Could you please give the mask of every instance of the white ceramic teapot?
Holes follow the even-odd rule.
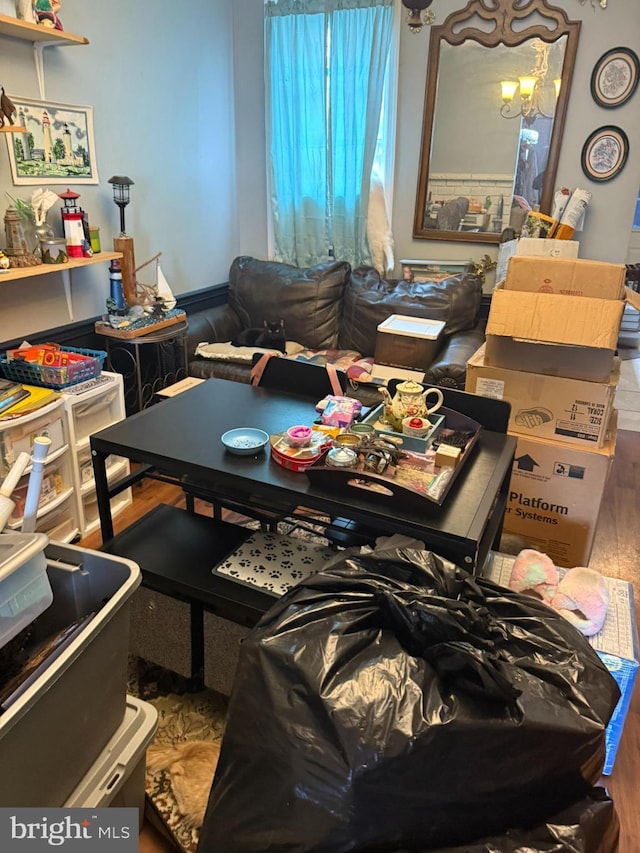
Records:
[[[425,418],[439,409],[443,402],[443,395],[440,389],[433,387],[425,389],[421,384],[408,380],[398,384],[393,399],[385,386],[378,389],[384,399],[384,419],[396,432],[402,432],[402,420],[407,417],[416,417]],[[427,405],[427,398],[435,394],[436,401],[431,405]]]

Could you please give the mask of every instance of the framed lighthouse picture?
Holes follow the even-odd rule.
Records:
[[[72,105],[10,96],[16,109],[15,124],[26,129],[22,132],[16,132],[6,135],[13,181],[14,185],[79,184],[99,184],[93,130],[93,107]]]

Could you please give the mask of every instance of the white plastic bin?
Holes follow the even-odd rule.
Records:
[[[54,599],[47,574],[44,550],[48,542],[48,537],[40,533],[28,534],[5,533],[0,536],[0,649],[48,608]]]
[[[136,807],[140,812],[139,828],[144,822],[146,750],[156,731],[158,713],[152,705],[132,696],[127,696],[125,713],[123,721],[105,748],[65,803],[69,808]]]

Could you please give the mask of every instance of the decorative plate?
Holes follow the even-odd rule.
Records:
[[[591,93],[594,100],[598,105],[607,108],[616,108],[623,104],[635,93],[640,77],[640,62],[635,52],[629,48],[623,47],[616,47],[606,52],[598,61],[593,70],[591,78]]]
[[[231,452],[237,455],[254,455],[263,449],[269,441],[269,437],[267,433],[262,430],[254,428],[236,428],[226,432],[221,436],[221,440],[224,446]]]
[[[614,126],[603,126],[592,133],[587,139],[583,147],[581,157],[582,168],[586,176],[594,181],[602,182],[610,180],[620,172],[626,163],[629,151],[629,144],[627,136],[621,128]]]

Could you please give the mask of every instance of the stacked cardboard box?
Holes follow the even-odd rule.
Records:
[[[612,405],[619,373],[616,345],[625,302],[624,265],[565,258],[516,255],[510,259],[505,280],[495,289],[487,325],[487,343],[468,361],[466,391],[509,401],[512,407],[509,430],[518,440],[504,523],[505,531],[522,536],[530,546],[547,553],[558,566],[569,567],[588,564],[602,496],[615,450],[615,413]]]

